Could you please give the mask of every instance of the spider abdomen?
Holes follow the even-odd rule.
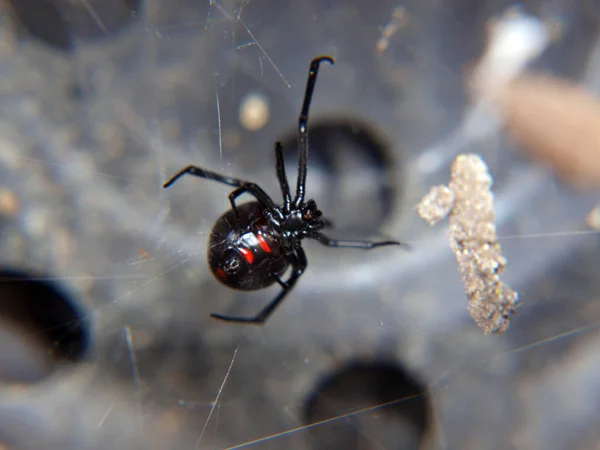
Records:
[[[273,235],[264,216],[264,208],[257,202],[251,202],[237,206],[239,223],[233,210],[229,210],[218,219],[213,228],[209,242],[208,255],[209,267],[216,278],[228,287],[241,290],[258,290],[274,284],[279,276],[283,275],[289,264],[278,242],[277,237]]]

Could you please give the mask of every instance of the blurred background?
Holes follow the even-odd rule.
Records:
[[[557,181],[551,171],[518,155],[505,135],[472,142],[459,131],[469,107],[464,75],[485,49],[487,21],[512,4],[501,0],[406,1],[148,0],[2,0],[0,10],[0,449],[228,449],[591,449],[600,446],[600,366],[599,239],[583,221],[598,197],[593,193],[575,193]],[[307,191],[336,226],[330,236],[391,237],[411,243],[412,251],[393,248],[367,252],[303,244],[310,264],[299,284],[263,328],[212,321],[210,312],[251,316],[276,295],[277,287],[251,293],[231,291],[214,279],[205,263],[208,236],[216,219],[229,208],[227,186],[190,177],[163,191],[162,183],[187,163],[257,182],[279,201],[274,165],[274,142],[283,141],[290,179],[296,175],[296,127],[310,59],[325,53],[337,62],[320,70],[309,123],[311,142]],[[415,206],[432,185],[448,182],[450,162],[460,152],[475,152],[483,156],[494,179],[498,235],[508,263],[504,278],[523,301],[506,333],[486,336],[472,322],[444,223],[432,228],[416,216]],[[525,10],[561,25],[562,35],[535,63],[535,67],[600,90],[600,68],[593,65],[599,31],[600,7],[594,0],[541,0],[524,3]]]

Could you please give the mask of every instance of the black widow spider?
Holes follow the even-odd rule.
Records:
[[[307,267],[307,259],[301,245],[302,239],[309,238],[331,247],[349,247],[367,249],[390,245],[400,245],[400,242],[392,241],[375,242],[333,240],[318,231],[331,225],[323,216],[313,199],[304,202],[308,152],[308,132],[307,128],[308,114],[320,63],[326,61],[333,65],[333,59],[328,56],[320,56],[311,61],[304,99],[299,117],[298,140],[298,177],[295,197],[292,201],[284,164],[282,146],[280,142],[275,143],[276,171],[283,198],[283,204],[279,207],[264,190],[257,184],[226,176],[194,166],[188,166],[173,176],[163,187],[167,188],[184,175],[192,175],[213,180],[235,187],[228,197],[232,208],[216,221],[211,234],[208,252],[208,263],[215,277],[228,287],[241,290],[258,290],[278,283],[283,290],[254,317],[238,317],[210,314],[213,318],[231,322],[263,324],[294,286]],[[258,200],[237,206],[235,199],[246,192]],[[291,265],[292,271],[286,282],[280,278]]]

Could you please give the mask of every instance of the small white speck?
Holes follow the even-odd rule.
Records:
[[[242,99],[239,110],[239,121],[243,127],[250,131],[256,131],[264,127],[268,122],[270,114],[270,109],[268,100],[262,93],[251,92]]]

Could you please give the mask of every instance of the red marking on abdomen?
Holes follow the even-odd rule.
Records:
[[[224,280],[228,277],[227,276],[223,269],[220,267],[219,266],[216,270],[216,275],[219,279]]]
[[[246,261],[248,264],[252,264],[254,260],[254,255],[252,251],[248,249],[241,247],[240,246],[239,250],[243,257]]]
[[[269,253],[271,252],[271,248],[261,234],[256,234],[257,242],[258,240],[259,245],[263,251]]]

